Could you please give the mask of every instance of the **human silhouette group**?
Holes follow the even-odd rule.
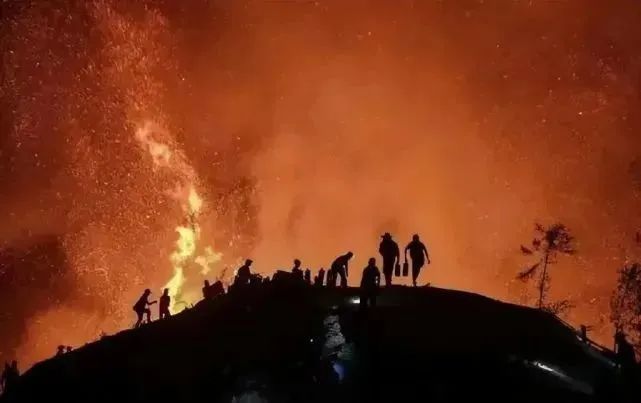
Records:
[[[383,263],[382,270],[385,281],[385,286],[392,286],[394,277],[408,276],[409,267],[408,256],[411,263],[411,276],[413,286],[417,286],[417,280],[425,263],[432,263],[426,246],[420,239],[419,235],[415,234],[404,250],[403,269],[401,273],[401,258],[399,246],[390,233],[382,234],[378,250]],[[291,274],[293,278],[302,282],[319,287],[347,287],[349,274],[349,264],[354,256],[353,252],[349,251],[336,257],[330,265],[328,271],[321,267],[313,280],[310,268],[303,269],[301,259],[295,258],[291,270]],[[146,289],[134,305],[133,309],[137,316],[134,327],[138,327],[147,322],[151,322],[151,306],[159,302],[158,318],[163,319],[171,316],[170,310],[171,300],[168,289],[164,289],[159,301],[150,301],[151,289]],[[378,268],[376,258],[371,257],[363,270],[360,284],[361,296],[361,305],[365,307],[375,305],[377,291],[380,286],[381,272]],[[253,260],[247,259],[237,270],[229,291],[242,289],[251,285],[271,281],[268,277],[264,278],[257,274],[252,273]],[[203,300],[210,300],[226,292],[221,281],[216,281],[213,285],[206,279],[202,290]]]

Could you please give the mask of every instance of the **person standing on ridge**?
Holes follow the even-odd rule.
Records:
[[[332,281],[334,285],[338,275],[341,278],[340,283],[340,287],[347,287],[347,278],[349,273],[348,268],[349,260],[353,257],[353,253],[350,251],[343,255],[337,257],[333,262],[331,266],[330,271],[332,274]]]
[[[251,278],[251,272],[250,268],[253,262],[251,259],[246,259],[245,263],[238,270],[235,278],[234,285],[245,286],[249,285]]]
[[[211,293],[212,289],[210,284],[208,280],[204,280],[202,291],[203,300],[207,300],[211,299]]]
[[[331,267],[327,270],[326,275],[326,285],[328,288],[332,288],[336,286],[336,281],[335,274],[331,269]]]
[[[321,267],[319,271],[317,276],[315,278],[314,285],[320,287],[322,287],[324,284],[325,276],[325,272],[324,268]]]
[[[407,262],[407,253],[409,249],[412,265],[412,277],[413,285],[416,286],[416,282],[419,275],[421,269],[424,265],[426,259],[428,264],[431,263],[429,255],[427,250],[424,244],[420,240],[419,235],[414,234],[412,240],[406,247],[404,252],[405,262]]]
[[[151,316],[150,318],[151,312],[148,306],[155,304],[156,301],[149,302],[148,299],[151,293],[150,289],[146,289],[142,295],[132,308],[137,313],[137,321],[134,327],[136,328],[141,326],[143,319],[143,315],[147,314],[146,315],[147,319],[147,323],[151,323]]]
[[[393,240],[390,233],[386,232],[382,237],[382,240],[379,246],[379,252],[383,260],[383,272],[386,286],[391,286],[392,284],[393,273],[396,264],[400,264],[400,252],[398,244]]]
[[[16,360],[13,360],[11,364],[5,363],[5,367],[1,377],[0,378],[0,383],[2,394],[6,394],[13,389],[20,376]]]
[[[360,287],[360,307],[363,309],[376,306],[376,297],[380,283],[380,272],[376,264],[376,259],[372,257],[369,259],[368,264],[363,271]]]
[[[171,316],[169,309],[171,298],[168,293],[170,291],[166,288],[165,288],[159,300],[159,319],[162,319],[167,318]]]
[[[303,270],[300,268],[301,264],[301,262],[299,259],[295,259],[294,261],[294,265],[292,269],[292,274],[293,274],[295,278],[302,280],[303,280],[304,276]]]

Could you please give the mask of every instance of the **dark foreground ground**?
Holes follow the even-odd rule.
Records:
[[[228,295],[203,303],[169,319],[110,336],[60,357],[37,364],[23,376],[14,391],[0,400],[4,402],[56,401],[63,402],[113,402],[126,401],[149,402],[414,402],[485,401],[536,402],[549,401],[572,402],[603,402],[640,401],[624,397],[624,379],[607,352],[580,341],[575,332],[550,315],[531,309],[503,303],[473,294],[442,289],[396,287],[382,290],[377,308],[361,313],[357,305],[358,290],[314,288],[282,281],[258,286],[248,292]]]

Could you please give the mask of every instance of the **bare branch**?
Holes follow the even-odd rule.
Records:
[[[517,279],[523,281],[527,281],[531,279],[536,273],[536,272],[540,265],[540,262],[539,262],[521,272],[517,275]]]
[[[530,255],[533,254],[533,251],[529,249],[522,245],[520,247],[522,253],[526,255]]]

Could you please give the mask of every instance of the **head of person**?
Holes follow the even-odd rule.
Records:
[[[350,259],[354,256],[353,252],[350,251],[349,250],[345,256],[349,259]]]
[[[167,289],[166,287],[163,292],[163,295],[167,296],[169,291],[168,287]]]
[[[245,265],[249,267],[254,262],[250,259],[246,259],[245,264]]]
[[[383,236],[382,234],[382,239],[385,240],[391,240],[392,238],[391,234],[388,232],[386,232]]]
[[[204,285],[205,287],[209,287],[210,285],[209,281],[208,280],[204,280]]]
[[[418,234],[414,234],[412,238],[412,240],[416,242],[420,240],[419,236]]]
[[[151,294],[151,290],[149,289],[145,289],[144,293],[143,294],[148,296],[149,295]]]
[[[61,352],[64,350],[65,346],[61,345],[58,346],[58,351]]]
[[[376,263],[376,259],[374,257],[370,257],[372,258],[369,258],[368,263],[369,266],[374,266]]]
[[[301,265],[301,261],[299,259],[295,259],[294,261],[294,265],[295,267],[299,267]]]

